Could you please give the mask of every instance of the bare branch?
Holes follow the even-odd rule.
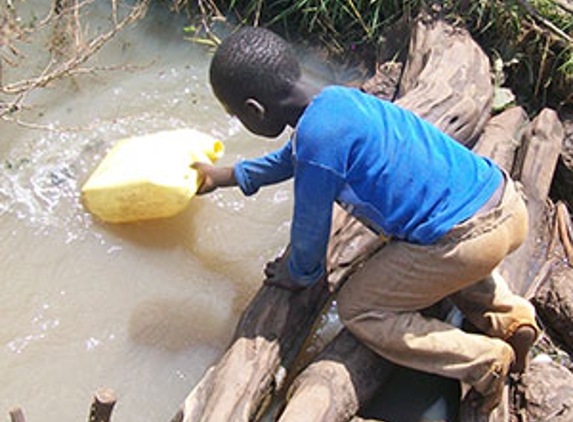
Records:
[[[573,1],[569,0],[549,0],[553,3],[565,11],[571,13],[573,13]]]
[[[543,26],[560,39],[565,41],[569,43],[573,43],[573,37],[570,36],[551,22],[539,14],[539,13],[534,7],[528,0],[518,0],[518,3],[522,5],[527,12],[541,25]],[[556,2],[552,0],[550,1]]]
[[[99,50],[113,37],[131,23],[139,19],[144,15],[151,0],[142,0],[138,5],[134,7],[130,14],[121,21],[111,30],[104,34],[98,36],[93,39],[82,49],[78,51],[77,55],[67,60],[51,71],[44,71],[43,74],[37,77],[20,81],[6,85],[2,89],[3,93],[12,95],[21,93],[45,86],[55,80],[68,75],[84,63]]]

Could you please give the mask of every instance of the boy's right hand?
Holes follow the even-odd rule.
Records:
[[[190,166],[199,172],[200,176],[200,184],[196,194],[200,195],[210,193],[219,187],[236,186],[237,184],[234,174],[233,167],[217,167],[210,164],[199,162],[195,162]]]

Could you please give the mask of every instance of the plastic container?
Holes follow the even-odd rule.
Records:
[[[122,139],[115,144],[82,187],[82,199],[86,208],[100,219],[107,222],[122,223],[169,217],[181,212],[195,194],[200,183],[198,172],[189,166],[196,161],[213,163],[223,155],[224,147],[222,143],[208,135],[192,129],[181,129]]]

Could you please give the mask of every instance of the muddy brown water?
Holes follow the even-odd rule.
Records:
[[[40,131],[0,121],[0,316],[0,418],[16,405],[23,408],[28,421],[86,420],[91,396],[99,387],[111,387],[119,396],[113,419],[119,422],[170,420],[180,403],[205,372],[224,352],[242,310],[261,284],[264,264],[282,251],[288,240],[292,203],[292,185],[287,183],[263,189],[256,196],[245,198],[238,189],[221,190],[209,196],[193,199],[188,208],[177,217],[137,224],[115,225],[98,223],[83,207],[79,197],[80,187],[116,140],[121,138],[174,128],[194,128],[223,140],[227,151],[220,163],[227,166],[240,159],[258,156],[281,146],[289,134],[272,141],[252,136],[216,102],[206,81],[210,54],[207,48],[184,40],[185,19],[169,12],[165,6],[154,5],[145,19],[120,34],[89,62],[89,66],[131,65],[130,71],[100,72],[59,82],[27,97],[32,107],[18,116],[43,127]],[[354,78],[356,73],[320,61],[319,57],[298,48],[307,75],[315,84],[342,83]],[[22,66],[16,69],[4,68],[3,83],[39,72],[47,61],[45,36],[20,47],[26,55]],[[94,1],[83,21],[94,30],[109,25],[110,3]],[[310,351],[332,338],[340,328],[333,308],[322,319]],[[45,16],[49,2],[30,0],[15,3],[24,17]]]
[[[0,413],[21,405],[29,422],[85,419],[93,392],[102,385],[116,390],[119,400],[113,415],[116,421],[169,420],[187,393],[225,349],[241,311],[261,284],[263,264],[277,255],[287,243],[292,200],[290,183],[262,190],[256,197],[246,198],[235,188],[195,199],[183,213],[174,218],[142,224],[115,226],[95,222],[79,201],[79,188],[116,139],[171,128],[195,128],[223,140],[227,149],[222,165],[278,148],[286,138],[271,141],[251,136],[218,105],[207,84],[208,50],[184,40],[184,20],[157,6],[140,22],[106,46],[91,65],[128,64],[142,66],[132,71],[103,72],[58,83],[28,99],[34,107],[20,115],[21,119],[56,128],[81,128],[85,130],[32,130],[0,122],[0,268],[0,316]],[[43,42],[24,46],[27,56],[26,69],[4,73],[6,78],[16,78],[19,73],[41,68],[45,58]],[[109,18],[109,4],[100,2],[89,17],[92,29]],[[16,4],[42,16],[48,3],[38,0]]]

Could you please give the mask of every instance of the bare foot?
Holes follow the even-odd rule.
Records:
[[[524,371],[528,362],[528,354],[536,339],[536,331],[530,326],[524,325],[519,327],[511,337],[506,341],[514,349],[515,359],[510,369],[510,372],[515,373],[520,373]]]

